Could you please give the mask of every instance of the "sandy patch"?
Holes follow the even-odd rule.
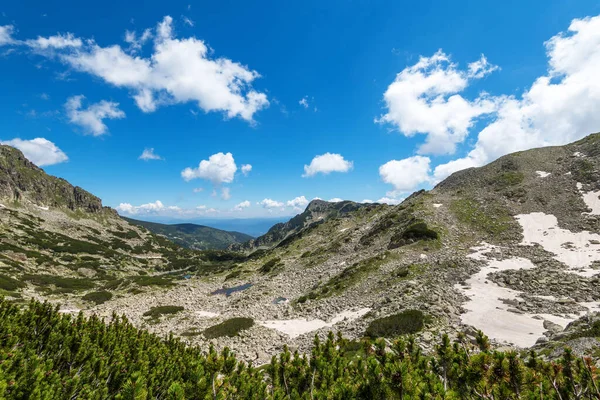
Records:
[[[303,319],[258,321],[257,322],[258,324],[267,328],[274,329],[287,335],[292,339],[304,334],[312,332],[322,328],[335,326],[334,325],[345,320],[355,320],[367,314],[372,309],[368,308],[364,308],[354,311],[346,311],[336,315],[328,322],[318,319],[311,320]]]
[[[545,178],[551,175],[552,174],[544,171],[536,171],[536,173],[539,177],[544,178]]]
[[[600,243],[600,235],[584,231],[576,233],[558,227],[558,222],[556,216],[538,212],[536,213],[517,215],[516,218],[523,229],[523,238],[522,245],[532,245],[536,243],[542,246],[545,250],[555,254],[554,258],[564,263],[575,273],[582,276],[589,277],[598,273],[600,271],[590,268],[591,264],[595,261],[600,261],[600,244],[593,243]]]

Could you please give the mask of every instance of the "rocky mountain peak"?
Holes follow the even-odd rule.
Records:
[[[40,168],[27,159],[21,151],[10,146],[0,145],[0,199],[10,202],[15,201],[32,204],[41,207],[63,208],[73,211],[82,211],[92,213],[99,213],[105,209],[102,205],[101,199],[79,187],[73,186],[64,179],[51,176],[47,174]]]

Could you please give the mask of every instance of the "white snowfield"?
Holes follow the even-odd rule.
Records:
[[[536,267],[529,259],[517,257],[501,260],[486,257],[494,252],[501,252],[501,248],[484,243],[472,249],[475,253],[469,254],[469,258],[487,261],[487,265],[468,279],[465,286],[455,285],[470,299],[462,306],[468,311],[460,316],[463,323],[482,330],[487,336],[501,343],[513,344],[520,347],[531,347],[545,331],[543,325],[544,319],[563,326],[580,317],[580,315],[561,315],[517,313],[508,311],[510,307],[502,300],[515,300],[521,296],[521,292],[500,286],[486,279],[490,273],[509,270],[531,269]],[[539,244],[547,251],[555,254],[554,258],[563,263],[569,268],[565,271],[587,277],[595,276],[600,271],[591,268],[594,261],[600,261],[600,235],[586,231],[576,233],[559,227],[557,219],[554,215],[538,212],[518,215],[516,217],[523,230],[523,240],[521,245],[527,246]],[[600,215],[600,192],[582,192],[583,199],[593,215]],[[582,302],[578,303],[590,311],[600,311],[600,302]],[[537,296],[545,299],[555,301],[553,296]],[[582,185],[578,184],[578,188],[581,192]]]
[[[287,335],[292,339],[304,334],[312,332],[325,327],[331,327],[340,322],[347,320],[355,320],[367,314],[372,309],[368,308],[364,308],[354,311],[345,311],[332,318],[330,322],[328,322],[318,319],[311,320],[303,319],[281,320],[277,320],[257,321],[258,324],[264,327],[276,330]]]
[[[536,171],[537,175],[542,178],[545,178],[551,175],[551,173],[543,171]]]

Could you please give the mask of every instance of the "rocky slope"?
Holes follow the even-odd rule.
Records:
[[[253,237],[243,233],[231,231],[226,231],[206,226],[189,223],[175,224],[164,224],[138,220],[122,217],[125,220],[131,224],[143,227],[154,233],[165,237],[175,243],[183,247],[197,250],[216,249],[227,249],[230,245],[243,243],[253,239]]]
[[[308,352],[315,334],[323,336],[331,329],[352,338],[375,334],[390,337],[411,332],[427,350],[442,331],[454,335],[464,331],[474,341],[476,328],[484,331],[496,346],[524,349],[533,346],[551,357],[565,342],[585,354],[599,355],[596,336],[600,336],[596,313],[600,308],[600,184],[600,133],[566,146],[535,149],[506,156],[486,166],[458,172],[428,191],[415,192],[399,206],[312,202],[304,213],[285,224],[276,225],[266,236],[246,245],[247,256],[224,252],[188,253],[199,260],[190,267],[187,255],[172,259],[157,245],[139,255],[160,254],[161,268],[182,266],[187,271],[174,273],[169,285],[141,288],[132,284],[115,290],[112,298],[96,306],[83,298],[91,289],[65,294],[50,284],[51,292],[33,291],[30,283],[20,292],[63,303],[63,308],[109,317],[114,312],[125,314],[134,324],[162,334],[172,332],[195,344],[215,343],[218,347],[229,346],[245,359],[266,362],[286,345]],[[3,223],[2,231],[24,244],[33,233],[18,227],[27,223],[18,221]],[[9,278],[28,283],[18,266],[11,270]],[[45,250],[45,242],[35,249],[44,254],[56,256],[56,250]],[[63,260],[57,273],[72,271],[70,264]],[[11,263],[29,257],[17,252],[9,258]],[[6,208],[2,212],[24,212]],[[133,227],[138,234],[148,234]]]

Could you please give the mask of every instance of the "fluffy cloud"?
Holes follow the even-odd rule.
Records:
[[[26,158],[38,166],[48,166],[64,162],[68,160],[68,158],[66,154],[52,142],[44,138],[37,138],[30,140],[24,140],[17,138],[6,141],[0,141],[0,144],[8,145],[16,148],[22,151]]]
[[[142,35],[138,37],[136,31],[126,31],[124,41],[129,44],[128,52],[134,53],[141,50],[142,46],[152,37],[152,33],[151,29],[147,29],[143,31]]]
[[[300,196],[286,202],[287,207],[292,207],[296,209],[301,209],[307,206],[309,203],[305,196]]]
[[[12,38],[12,34],[14,31],[14,27],[11,25],[7,25],[3,26],[0,26],[0,46],[5,45],[12,44],[16,41]]]
[[[247,176],[252,170],[252,165],[248,164],[245,164],[241,166],[241,170],[244,176]]]
[[[329,202],[334,203],[345,201],[343,199],[339,198],[333,198],[329,200]]]
[[[279,208],[284,207],[284,203],[280,202],[267,198],[265,198],[265,199],[258,203],[257,204],[262,206],[263,208],[270,209]]]
[[[247,121],[253,122],[254,114],[269,105],[266,94],[256,91],[251,86],[254,80],[260,77],[259,73],[227,58],[213,58],[208,46],[202,41],[194,37],[179,39],[174,36],[171,16],[166,16],[155,29],[153,54],[148,58],[137,56],[132,51],[128,53],[118,45],[103,47],[92,41],[81,48],[71,50],[62,54],[60,59],[75,69],[98,77],[110,84],[130,90],[137,105],[143,112],[152,112],[162,105],[193,102],[205,112],[223,112],[227,118],[239,117]],[[138,50],[146,39],[150,39],[151,33],[144,33],[140,39],[130,32],[124,37],[133,51]]]
[[[482,165],[508,153],[536,147],[566,144],[598,130],[600,123],[600,76],[597,69],[600,64],[600,15],[592,18],[576,19],[571,22],[567,32],[559,33],[545,43],[548,59],[548,70],[546,74],[537,78],[521,97],[509,96],[503,97],[499,103],[496,118],[479,132],[477,142],[467,156],[436,167],[434,174],[435,180],[441,180],[457,170]]]
[[[250,202],[246,200],[238,204],[234,207],[234,211],[242,211],[245,209],[250,207],[251,205],[251,203]]]
[[[208,160],[202,160],[197,168],[186,168],[181,173],[182,178],[187,181],[194,179],[199,178],[211,181],[215,185],[219,185],[225,183],[230,183],[233,181],[237,167],[231,153],[225,153],[220,152],[210,156]]]
[[[157,154],[154,153],[154,148],[145,148],[142,153],[138,158],[138,159],[146,161],[153,160],[162,160],[163,158]]]
[[[392,160],[379,167],[379,173],[382,180],[386,183],[393,185],[396,191],[401,192],[407,192],[413,190],[419,185],[430,181],[430,175],[431,170],[429,157],[415,156],[400,160]]]
[[[40,37],[39,35],[37,39],[30,39],[25,42],[28,46],[34,49],[40,50],[57,49],[57,50],[69,48],[78,48],[82,47],[83,43],[81,39],[76,37],[70,33],[64,34],[66,35],[60,34],[53,36],[47,37]]]
[[[345,160],[340,154],[325,153],[325,154],[314,157],[310,164],[304,166],[304,172],[303,177],[311,177],[319,173],[325,174],[326,175],[332,172],[347,172],[353,168],[353,162]]]
[[[155,214],[164,211],[181,211],[181,208],[176,206],[166,206],[160,201],[158,200],[152,203],[143,204],[138,206],[134,206],[129,203],[122,203],[117,206],[116,210],[122,213],[134,215],[141,214]]]
[[[420,154],[453,154],[457,144],[465,140],[469,130],[480,116],[494,112],[497,107],[495,99],[483,94],[473,100],[464,99],[459,93],[468,87],[471,80],[481,78],[497,69],[482,55],[480,60],[470,63],[467,71],[459,70],[456,64],[452,63],[449,56],[440,50],[431,57],[421,57],[415,65],[406,68],[397,75],[384,94],[384,100],[388,111],[375,122],[391,124],[408,137],[418,134],[427,134],[426,142],[419,149]]]
[[[305,96],[298,103],[306,109],[309,107],[308,98],[309,97]]]
[[[118,108],[119,104],[114,102],[110,102],[103,100],[97,103],[89,105],[87,109],[82,109],[82,101],[85,97],[82,95],[74,96],[68,99],[65,105],[66,112],[70,122],[82,127],[86,133],[92,134],[94,136],[99,136],[106,133],[108,128],[103,121],[105,119],[120,119],[125,117],[125,113]]]
[[[383,197],[376,201],[376,203],[392,205],[396,205],[401,203],[404,199],[403,198],[399,199],[387,197]]]

